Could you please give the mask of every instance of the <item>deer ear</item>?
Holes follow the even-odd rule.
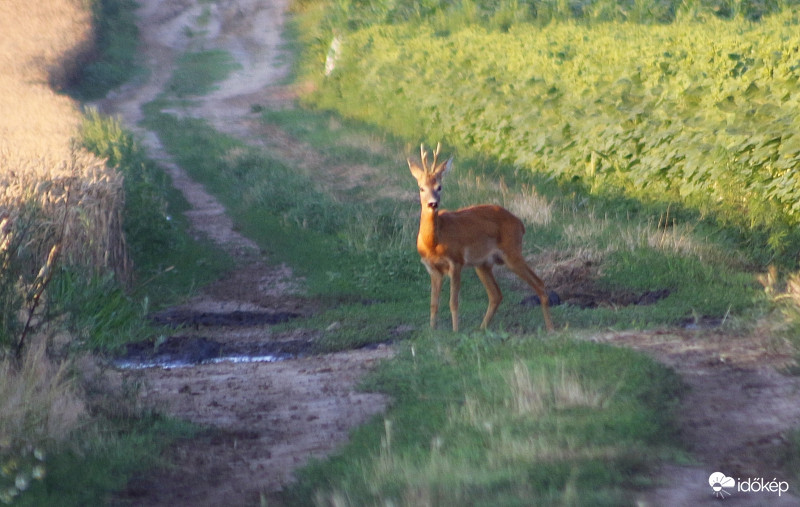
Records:
[[[414,162],[410,159],[407,160],[411,174],[413,175],[415,179],[420,180],[424,175],[424,171],[419,166],[419,165]]]
[[[451,156],[448,160],[444,162],[437,167],[434,172],[436,179],[440,180],[450,171],[452,167],[453,157]]]

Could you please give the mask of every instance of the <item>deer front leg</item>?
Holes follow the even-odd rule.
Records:
[[[430,274],[431,280],[430,314],[430,325],[431,329],[436,329],[436,319],[439,305],[439,301],[443,279],[443,274],[437,270],[431,268],[426,265]]]
[[[450,306],[453,331],[458,332],[458,322],[459,318],[458,314],[460,286],[461,282],[461,272],[462,266],[458,264],[452,264],[450,271],[451,282],[450,293]]]

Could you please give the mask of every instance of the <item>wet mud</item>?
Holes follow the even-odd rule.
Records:
[[[311,340],[222,343],[213,339],[200,336],[173,336],[164,340],[152,339],[128,345],[124,353],[114,359],[114,365],[120,368],[133,369],[154,367],[171,368],[221,362],[273,362],[309,355],[313,345]]]

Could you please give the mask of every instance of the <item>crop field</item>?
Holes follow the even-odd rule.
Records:
[[[71,99],[54,91],[66,85],[92,44],[90,13],[69,0],[30,8],[19,2],[5,2],[0,9],[0,29],[4,34],[0,47],[0,57],[4,70],[0,83],[0,108],[3,112],[0,123],[0,216],[9,218],[9,227],[14,226],[20,233],[24,228],[29,254],[27,270],[44,261],[55,242],[62,244],[62,255],[72,264],[100,270],[110,268],[124,274],[126,261],[121,227],[122,179],[116,171],[108,169],[101,159],[75,146],[83,120],[79,105]],[[41,32],[42,38],[32,42],[30,33]],[[51,28],[42,32],[42,26]]]
[[[136,152],[129,133],[122,133],[117,122],[86,111],[66,90],[82,95],[103,94],[134,68],[128,64],[124,72],[102,57],[112,37],[106,37],[109,25],[119,27],[113,15],[105,15],[103,26],[96,25],[99,6],[114,11],[118,2],[60,0],[32,3],[13,0],[0,2],[0,207],[0,503],[18,505],[56,505],[79,505],[98,504],[116,479],[108,479],[109,470],[131,471],[157,452],[158,446],[145,444],[158,421],[144,421],[136,414],[105,410],[76,379],[73,352],[108,347],[150,332],[142,319],[147,310],[147,299],[135,301],[129,290],[134,279],[132,257],[136,257],[138,275],[148,274],[148,263],[141,251],[183,236],[166,228],[164,178]],[[74,88],[88,68],[92,73],[92,84],[81,91]],[[126,425],[123,437],[112,434]],[[131,55],[136,46],[128,46],[125,53]],[[81,468],[80,478],[71,474]]]
[[[319,82],[319,90],[308,102],[374,123],[402,136],[444,140],[467,153],[487,154],[523,169],[575,184],[597,195],[623,194],[649,203],[675,203],[722,227],[733,227],[762,263],[776,258],[793,264],[798,244],[797,226],[800,221],[800,139],[796,133],[800,125],[800,39],[797,12],[789,10],[755,23],[740,19],[729,21],[716,19],[647,26],[631,23],[557,23],[542,27],[520,23],[503,32],[472,25],[448,31],[438,30],[434,22],[373,26],[342,34],[334,71]]]

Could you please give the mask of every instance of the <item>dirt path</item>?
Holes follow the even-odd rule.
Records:
[[[724,505],[741,506],[800,506],[800,486],[787,477],[780,467],[789,433],[800,426],[800,378],[779,373],[780,369],[792,363],[791,351],[770,337],[757,334],[737,335],[706,329],[645,332],[624,332],[595,336],[594,340],[643,351],[676,370],[690,388],[681,401],[678,418],[682,438],[696,463],[684,466],[671,465],[663,467],[657,478],[663,485],[639,495],[640,505],[669,506],[719,505],[720,498],[714,496],[708,482],[711,473],[720,472],[739,481],[762,478],[766,481],[788,481],[789,493],[746,493],[729,487]]]
[[[204,436],[177,446],[172,452],[173,469],[156,477],[144,477],[131,483],[119,501],[150,506],[227,506],[255,505],[291,480],[293,470],[312,457],[322,457],[344,443],[350,430],[384,409],[387,401],[383,395],[355,392],[360,378],[380,360],[392,354],[386,347],[273,362],[223,363],[171,369],[152,368],[127,374],[143,381],[142,403],[214,429]],[[288,266],[270,266],[254,243],[237,232],[223,206],[170,159],[155,135],[140,128],[141,106],[157,97],[171,76],[175,58],[189,49],[221,48],[229,51],[243,66],[214,92],[200,100],[191,114],[208,119],[218,130],[252,139],[248,119],[252,103],[283,107],[291,104],[291,96],[278,84],[288,70],[282,62],[281,34],[286,1],[239,0],[218,2],[141,0],[139,12],[143,57],[150,72],[147,78],[128,84],[97,105],[104,113],[117,115],[139,135],[152,158],[160,162],[193,207],[188,215],[196,232],[212,239],[236,260],[237,269],[183,305],[166,313],[186,319],[208,315],[313,314],[313,303],[302,297],[303,281],[295,277]],[[219,325],[198,325],[191,335],[176,338],[181,341],[212,339],[227,345],[268,344],[289,344],[302,350],[304,344],[318,338],[317,332],[302,330],[275,334],[270,325],[223,322]]]
[[[354,388],[363,373],[391,353],[387,348],[302,358],[275,363],[219,364],[167,370],[152,368],[139,373],[144,381],[143,401],[160,407],[170,414],[216,428],[205,436],[177,447],[172,458],[177,467],[160,477],[143,478],[130,485],[123,498],[137,505],[176,506],[253,505],[291,480],[292,471],[312,456],[323,456],[346,440],[348,430],[384,409],[386,401],[381,395],[356,392]],[[169,80],[176,56],[188,50],[219,48],[229,51],[243,67],[212,93],[198,100],[189,113],[207,119],[219,130],[270,148],[299,167],[319,165],[322,158],[275,127],[265,128],[251,112],[251,106],[291,107],[292,92],[279,82],[287,75],[287,58],[281,47],[281,34],[287,0],[221,0],[217,2],[141,0],[139,12],[143,55],[151,74],[110,95],[98,106],[106,113],[118,115],[139,134],[153,158],[160,161],[193,206],[189,215],[196,232],[206,235],[227,250],[238,263],[236,271],[171,313],[185,316],[264,313],[313,314],[314,306],[302,297],[303,285],[286,266],[269,266],[254,243],[236,232],[223,207],[171,161],[154,135],[138,128],[142,105],[156,98]],[[734,478],[783,479],[779,459],[789,431],[800,426],[800,380],[777,372],[791,357],[771,340],[757,335],[734,336],[709,329],[609,333],[588,338],[641,350],[676,369],[691,388],[680,406],[681,433],[697,464],[665,467],[657,477],[664,486],[639,494],[639,505],[717,505],[707,477],[718,470]],[[220,325],[198,325],[193,338],[208,338],[232,344],[273,343],[301,344],[318,338],[318,333],[304,330],[276,334],[269,324],[235,325],[225,321]],[[797,496],[733,491],[724,505],[800,505]],[[789,493],[800,493],[800,484],[790,484]],[[328,170],[330,179],[336,177],[335,168],[316,168]]]

